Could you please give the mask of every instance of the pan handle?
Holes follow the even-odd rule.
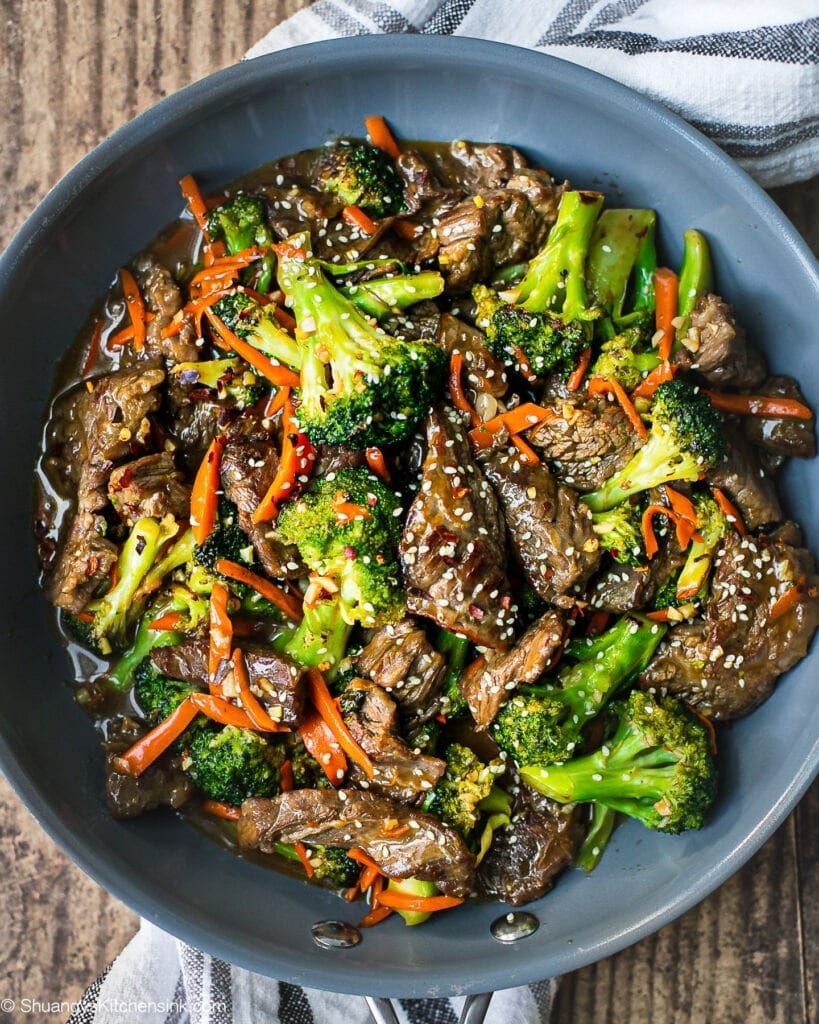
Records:
[[[483,1024],[493,993],[489,992],[467,996],[465,1000],[460,1019],[460,1024]],[[398,1018],[394,1007],[390,998],[380,998],[365,996],[374,1024],[398,1024]]]

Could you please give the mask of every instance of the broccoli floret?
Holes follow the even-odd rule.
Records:
[[[365,313],[380,320],[399,313],[419,302],[436,298],[444,291],[444,280],[441,274],[435,271],[423,271],[416,274],[401,274],[376,278],[357,284],[341,286],[339,290]]]
[[[491,729],[496,743],[520,764],[554,763],[570,756],[580,740],[584,725],[599,714],[610,700],[645,668],[665,632],[665,627],[636,615],[625,616],[598,637],[571,645],[566,652],[579,661],[559,673],[557,686],[543,685],[521,687],[501,709]]]
[[[225,498],[220,497],[214,529],[203,543],[194,547],[193,560],[209,572],[214,573],[217,560],[221,558],[249,566],[255,562],[254,550],[251,541],[239,525],[237,507]],[[230,586],[234,591],[244,593],[241,585],[230,580]]]
[[[237,291],[222,297],[212,307],[213,313],[235,334],[269,357],[298,371],[301,364],[301,351],[295,340],[278,324],[275,314],[276,305],[272,303],[262,306],[247,293]]]
[[[343,443],[349,447],[360,448],[397,442],[407,438],[427,412],[443,384],[446,359],[445,351],[430,340],[407,341],[392,337],[372,325],[354,303],[339,292],[322,271],[321,266],[293,242],[277,247],[279,258],[278,280],[290,303],[298,324],[296,335],[302,354],[297,419],[314,444]]]
[[[488,346],[510,365],[519,364],[521,350],[533,372],[540,376],[552,371],[571,372],[580,354],[591,340],[592,322],[603,311],[589,303],[585,283],[585,265],[590,240],[603,200],[602,194],[591,192],[567,191],[563,195],[557,219],[543,248],[530,262],[527,272],[516,288],[499,294],[481,285],[472,290],[477,306],[476,323],[486,333]]]
[[[657,265],[655,241],[656,213],[651,209],[610,209],[603,212],[597,221],[590,243],[586,271],[586,279],[590,295],[606,312],[609,324],[613,321],[619,329],[628,323],[646,321],[644,314],[654,309],[653,272]]]
[[[256,404],[267,391],[266,385],[262,383],[250,367],[238,358],[228,358],[196,362],[186,362],[175,364],[172,369],[172,373],[180,375],[180,379],[186,384],[195,384],[215,390],[220,400],[228,400],[232,405],[241,410]]]
[[[296,660],[304,665],[322,667],[332,673],[344,656],[352,626],[357,623],[369,627],[396,621],[406,611],[397,554],[400,531],[400,505],[395,494],[368,470],[348,468],[318,480],[312,490],[284,506],[277,521],[277,532],[282,542],[295,544],[313,575],[310,585],[313,595],[305,603],[305,618],[283,648]]]
[[[191,693],[198,692],[198,688],[187,682],[173,679],[166,676],[154,665],[150,657],[145,657],[139,664],[134,673],[134,697],[148,724],[154,726],[169,716]]]
[[[435,754],[442,730],[442,724],[433,717],[421,723],[409,728],[406,735],[407,743],[413,750],[417,750],[424,754]]]
[[[295,748],[291,749],[288,755],[291,765],[295,789],[313,789],[332,788],[324,770],[306,749],[300,741]]]
[[[522,767],[520,776],[539,792],[561,803],[594,801],[641,821],[646,827],[671,833],[700,828],[716,796],[717,774],[707,727],[673,697],[657,698],[648,692],[636,691],[614,708],[618,721],[614,733],[598,751],[569,760],[561,765]]]
[[[342,141],[332,146],[322,160],[317,175],[318,186],[324,191],[338,196],[345,205],[356,205],[376,218],[399,213],[405,209],[403,183],[389,155],[379,148],[364,142],[352,143]]]
[[[466,637],[452,633],[438,627],[433,634],[433,644],[438,652],[446,657],[447,667],[442,686],[442,699],[441,710],[448,717],[458,717],[468,713],[468,705],[459,688],[458,682],[466,664],[470,643]]]
[[[725,451],[725,442],[720,415],[703,392],[685,381],[675,380],[657,386],[651,410],[651,427],[648,439],[625,466],[606,481],[600,489],[581,498],[593,512],[602,512],[624,501],[632,495],[675,480],[695,481],[720,461]]]
[[[599,355],[591,370],[592,375],[614,380],[621,384],[625,390],[632,391],[638,386],[646,375],[659,366],[661,362],[657,350],[645,347],[645,329],[641,326],[632,326],[603,344]]]
[[[357,882],[361,872],[361,865],[349,857],[346,850],[338,847],[326,846],[309,846],[308,851],[308,856],[314,872],[314,878],[326,882],[334,888],[345,889],[354,886]]]
[[[706,584],[716,549],[723,537],[731,531],[731,525],[726,516],[711,495],[706,493],[697,493],[693,500],[697,521],[697,533],[702,539],[692,539],[688,551],[686,561],[676,582],[676,598],[681,601],[690,600],[698,595]]]
[[[101,654],[108,655],[114,650],[122,650],[128,645],[128,629],[139,614],[141,602],[134,599],[136,594],[166,541],[175,535],[179,527],[172,516],[160,520],[148,517],[140,518],[132,528],[121,550],[117,565],[117,583],[103,597],[93,600],[86,609],[93,615],[90,635]]]
[[[489,796],[497,776],[506,769],[501,758],[484,764],[470,748],[453,742],[445,751],[446,770],[434,789],[427,794],[422,804],[423,810],[436,816],[466,838],[473,832],[480,818],[479,804]]]
[[[478,284],[473,289],[473,297],[476,303],[475,322],[485,332],[488,348],[508,365],[517,365],[520,360],[519,352],[523,353],[533,373],[542,377],[553,371],[570,372],[588,343],[584,326],[578,321],[564,322],[554,315],[530,311],[522,307],[503,302],[494,290]]]
[[[644,565],[647,561],[641,527],[641,515],[639,506],[626,501],[610,509],[592,515],[593,528],[602,549],[606,551],[619,563],[634,566]]]
[[[234,255],[246,249],[256,246],[267,249],[274,243],[275,238],[268,222],[265,205],[261,198],[241,192],[214,209],[208,216],[207,225],[208,235],[212,241],[224,241],[229,255]],[[269,290],[275,263],[273,253],[268,251],[261,261],[261,267],[254,282],[257,290],[264,293]]]
[[[546,603],[528,582],[524,579],[516,588],[516,598],[521,624],[527,626],[542,616],[547,609]]]
[[[60,621],[63,628],[68,635],[70,639],[97,654],[102,655],[99,642],[93,631],[93,617],[89,612],[87,617],[81,617],[62,611],[60,617]]]
[[[280,790],[280,767],[283,760],[281,746],[250,730],[229,725],[218,729],[204,728],[195,731],[186,748],[183,764],[196,785],[208,798],[237,806],[250,797],[268,797],[276,795]]]

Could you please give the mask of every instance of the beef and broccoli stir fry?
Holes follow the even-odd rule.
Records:
[[[477,893],[518,905],[542,896],[565,866],[595,867],[619,816],[669,834],[702,827],[717,796],[716,730],[771,697],[777,678],[805,655],[819,619],[815,562],[780,504],[775,479],[786,458],[815,455],[814,418],[792,378],[772,374],[715,286],[708,243],[701,231],[687,231],[679,271],[660,265],[654,210],[616,208],[603,194],[558,182],[508,145],[397,143],[381,119],[369,119],[369,140],[344,140],[279,160],[223,192],[203,198],[193,178],[182,179],[187,213],[120,272],[52,406],[41,465],[43,585],[83,671],[76,692],[103,734],[110,811],[124,819],[164,805],[216,824],[243,849],[370,903],[367,925],[398,911],[412,925]]]

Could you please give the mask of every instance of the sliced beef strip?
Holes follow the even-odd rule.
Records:
[[[317,458],[313,468],[313,477],[317,479],[339,471],[338,470],[351,468],[356,469],[364,467],[366,463],[365,453],[361,450],[350,449],[343,445],[319,445],[317,451]]]
[[[564,622],[561,612],[549,610],[526,630],[511,650],[501,654],[488,654],[483,662],[476,661],[463,672],[458,685],[468,705],[479,731],[486,730],[495,718],[502,705],[519,685],[537,682],[563,640]]]
[[[438,255],[439,267],[446,280],[448,290],[453,293],[466,291],[477,281],[485,280],[497,268],[529,259],[540,249],[554,220],[544,217],[523,192],[506,187],[483,191],[476,196],[468,197],[441,215],[437,231],[440,244]]]
[[[80,463],[80,482],[78,486],[78,501],[82,506],[84,493],[92,489],[104,489],[112,467],[117,463],[141,451],[150,437],[150,415],[158,410],[161,400],[160,387],[166,377],[164,371],[157,363],[141,363],[92,380],[93,390],[81,392],[77,400],[77,413],[82,435],[81,447],[78,456]]]
[[[601,554],[599,541],[594,532],[590,511],[573,489],[557,483],[545,464],[524,462],[516,449],[490,448],[481,459],[481,465],[501,502],[512,547],[528,581],[543,600],[561,607],[570,607],[600,563]]]
[[[774,469],[785,457],[813,458],[816,453],[815,417],[808,420],[792,418],[766,418],[754,416],[743,416],[742,423],[746,436],[762,453],[767,460],[773,460]],[[777,375],[768,378],[754,391],[758,394],[796,399],[805,405],[805,399],[797,382],[791,376]]]
[[[443,184],[423,156],[415,150],[407,149],[402,151],[396,161],[396,169],[404,182],[404,202],[409,214],[417,213],[426,202],[442,199],[453,192],[451,188]]]
[[[136,277],[148,311],[155,314],[146,327],[145,353],[150,357],[162,356],[171,363],[197,361],[199,357],[199,350],[195,343],[196,333],[192,317],[186,314],[178,334],[166,338],[162,336],[162,331],[182,308],[183,302],[180,290],[169,270],[152,253],[143,253],[136,259],[134,266]]]
[[[515,174],[529,170],[525,157],[514,147],[496,143],[475,143],[455,139],[447,149],[435,153],[434,159],[438,174],[447,182],[470,193],[486,189],[503,188]]]
[[[178,519],[187,519],[190,514],[190,487],[185,481],[183,475],[175,466],[173,455],[168,452],[161,452],[142,457],[113,470],[108,482],[108,498],[123,518],[133,520],[146,516],[160,518],[170,514]]]
[[[356,670],[384,689],[398,705],[405,721],[419,723],[431,718],[438,709],[438,700],[446,669],[446,659],[435,650],[418,622],[408,617],[397,623],[384,626],[377,630],[357,658]]]
[[[646,607],[653,599],[665,582],[683,566],[687,555],[682,552],[674,537],[669,534],[661,544],[659,551],[647,566],[635,567],[613,562],[593,581],[588,593],[589,602],[592,607],[614,614],[624,613]]]
[[[190,477],[194,477],[210,444],[226,414],[225,406],[203,395],[196,385],[185,384],[176,374],[171,374],[168,381],[163,409],[163,422],[171,441],[175,445],[180,463]]]
[[[165,754],[138,777],[120,773],[114,767],[114,758],[123,754],[144,734],[144,727],[132,719],[125,717],[116,719],[110,725],[107,739],[103,745],[106,752],[106,792],[109,811],[115,819],[129,819],[160,806],[168,806],[176,810],[194,795],[194,786],[189,776],[180,769],[178,758]]]
[[[381,796],[353,789],[329,790],[300,789],[288,792],[271,799],[253,798],[244,802],[238,824],[239,846],[274,853],[276,842],[298,842],[361,849],[374,860],[389,878],[415,877],[433,882],[445,895],[464,897],[472,891],[476,860],[456,832],[433,817]]]
[[[689,343],[697,347],[695,352],[682,347],[675,353],[672,361],[685,368],[696,370],[711,384],[718,387],[754,388],[764,380],[767,370],[764,358],[758,349],[747,340],[744,329],[736,324],[733,314],[733,308],[720,297],[710,293],[701,296],[692,312],[688,334]]]
[[[76,509],[64,537],[45,586],[47,596],[54,604],[73,614],[81,612],[110,571],[117,558],[117,547],[106,539],[107,523],[100,513],[108,503],[106,485],[114,464],[142,450],[149,439],[151,426],[148,417],[158,408],[160,401],[159,389],[165,372],[157,366],[144,363],[94,379],[92,389],[79,392],[66,399],[66,422],[70,424],[70,436],[66,435],[64,457],[75,462],[72,477],[76,482]]]
[[[433,410],[427,422],[428,451],[424,464],[421,490],[410,507],[400,548],[409,611],[432,619],[445,629],[467,636],[478,645],[504,650],[510,645],[514,630],[511,589],[506,572],[505,529],[497,498],[472,458],[465,430],[455,411]]]
[[[757,450],[751,445],[740,427],[734,423],[726,421],[724,425],[726,440],[726,454],[724,460],[706,474],[707,483],[723,490],[736,505],[748,530],[769,524],[780,522],[784,517],[773,478],[763,469]]]
[[[118,547],[104,536],[109,526],[104,517],[89,511],[80,509],[76,513],[64,538],[45,583],[46,595],[51,602],[73,615],[82,612],[104,580],[109,579],[111,570],[118,558]]]
[[[269,574],[278,578],[296,577],[304,574],[304,567],[295,547],[281,544],[266,524],[253,522],[252,515],[274,479],[279,468],[279,456],[275,438],[254,414],[246,414],[229,426],[226,432],[227,441],[222,451],[220,466],[222,488],[226,497],[237,506],[239,525],[251,540],[257,557]]]
[[[304,671],[285,655],[275,652],[265,645],[243,641],[240,646],[244,654],[251,688],[265,706],[275,722],[292,727],[298,725],[302,715],[305,700]],[[151,653],[152,662],[161,672],[171,678],[183,680],[204,690],[208,685],[208,644],[206,640],[190,640],[178,645],[154,649]],[[232,677],[232,667],[224,661],[216,677],[227,697],[239,696]]]
[[[441,316],[437,342],[450,356],[456,351],[463,354],[466,372],[465,385],[476,395],[485,391],[497,398],[502,397],[508,389],[508,384],[504,364],[487,347],[483,333],[476,328],[447,313]]]
[[[429,755],[415,753],[399,736],[398,708],[395,701],[379,686],[361,678],[351,680],[343,694],[342,707],[346,709],[343,716],[352,736],[373,761],[374,777],[369,780],[361,768],[352,764],[347,779],[350,785],[371,790],[404,803],[412,803],[432,789],[445,771],[445,762]]]
[[[677,626],[667,634],[639,681],[642,688],[667,692],[685,701],[708,717],[721,722],[747,714],[771,695],[777,678],[805,656],[819,621],[818,580],[813,557],[802,545],[795,525],[786,524],[772,535],[755,538],[732,533],[725,537],[715,564],[709,599],[703,619]],[[805,595],[794,607],[773,622],[770,614],[780,594],[804,576]]]
[[[524,784],[520,784],[513,807],[511,827],[497,830],[487,854],[479,868],[478,885],[481,892],[515,906],[520,906],[539,898],[550,889],[556,876],[571,863],[582,840],[584,832],[576,807],[562,806],[542,796]]]
[[[588,492],[600,487],[607,479],[623,468],[641,446],[642,442],[620,406],[601,396],[590,396],[571,393],[564,398],[559,396],[551,407],[556,416],[529,432],[529,439],[551,463],[561,481],[579,491]]]

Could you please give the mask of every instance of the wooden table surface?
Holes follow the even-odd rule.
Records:
[[[0,249],[43,195],[79,158],[120,125],[167,94],[239,59],[247,48],[282,18],[307,4],[308,0],[0,0]],[[817,1024],[819,1020],[819,784],[815,784],[796,811],[746,867],[703,903],[652,937],[615,956],[564,978],[554,1024],[696,1024]],[[47,1004],[74,1000],[131,937],[138,918],[88,879],[50,842],[0,777],[0,985],[0,1021],[16,1022],[64,1021],[66,1012],[49,1012]],[[819,178],[809,183],[776,190],[774,196],[815,249],[819,249]],[[9,1012],[3,999],[17,1003]]]

